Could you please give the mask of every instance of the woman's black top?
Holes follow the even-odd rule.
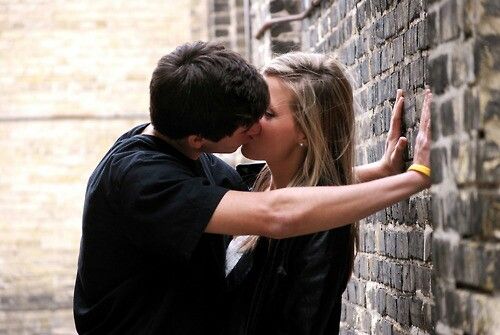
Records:
[[[344,279],[349,268],[348,248],[349,244],[350,225],[332,230],[304,236],[278,240],[260,238],[254,250],[244,254],[227,278],[230,289],[230,314],[228,320],[227,334],[315,334],[338,334],[341,310],[341,296],[346,287]]]

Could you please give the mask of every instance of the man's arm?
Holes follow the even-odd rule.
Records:
[[[379,161],[367,164],[356,166],[354,170],[357,182],[365,182],[397,174],[402,172],[404,151],[407,144],[407,139],[401,136],[402,110],[403,112],[404,102],[403,91],[399,89],[397,90],[396,101],[392,113],[388,135],[385,146],[385,151],[383,156]]]
[[[356,221],[366,217],[384,208],[407,198],[411,195],[424,189],[430,187],[430,178],[414,171],[409,171],[400,174],[368,182],[345,186],[305,187],[286,188],[267,192],[242,192],[230,191],[226,193],[217,207],[207,227],[205,232],[233,235],[241,235],[245,234],[267,236],[273,238],[283,238],[307,234],[339,227]],[[426,91],[420,126],[415,145],[414,163],[430,166],[430,101],[432,96],[430,91]]]
[[[266,192],[242,192],[230,191],[226,193],[216,209],[207,227],[205,232],[233,235],[259,235],[274,238],[284,238],[322,231],[346,225],[366,217],[375,212],[400,201],[430,186],[430,179],[413,170],[405,173],[364,183],[344,186],[318,187],[303,187],[287,188]]]

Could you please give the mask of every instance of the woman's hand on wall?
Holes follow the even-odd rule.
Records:
[[[390,123],[390,128],[388,132],[388,135],[385,146],[385,153],[379,162],[383,175],[388,176],[397,174],[403,172],[404,168],[404,152],[408,142],[406,137],[401,136],[401,131],[402,117],[404,102],[403,90],[399,89],[397,91],[396,100],[394,105]]]

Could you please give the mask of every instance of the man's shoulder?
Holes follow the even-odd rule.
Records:
[[[213,154],[205,153],[199,157],[201,161],[206,173],[211,175],[214,180],[215,184],[230,189],[244,191],[248,190],[237,171],[231,166],[223,160]]]

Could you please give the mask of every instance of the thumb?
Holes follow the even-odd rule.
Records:
[[[399,152],[403,151],[406,147],[408,143],[408,141],[406,137],[400,137],[397,142],[395,150]]]

